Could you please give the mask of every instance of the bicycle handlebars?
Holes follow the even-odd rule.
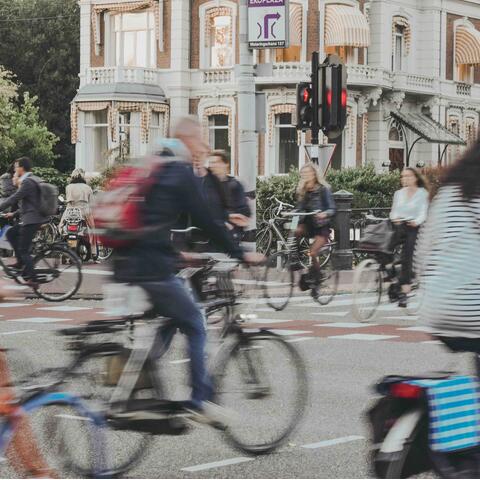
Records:
[[[286,217],[305,216],[312,216],[317,214],[322,213],[322,210],[315,210],[317,211],[309,212],[282,212],[282,216]]]

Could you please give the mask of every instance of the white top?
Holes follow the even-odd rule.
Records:
[[[419,236],[415,258],[416,271],[419,276],[423,295],[420,313],[422,323],[429,325],[434,333],[446,336],[480,338],[480,198],[469,201],[464,200],[458,186],[447,186],[441,188],[431,205],[427,220]]]
[[[408,189],[405,187],[395,192],[390,217],[391,220],[397,220],[412,221],[417,225],[421,225],[426,220],[429,202],[429,195],[427,190],[423,188],[418,188],[413,196],[409,197],[407,196]]]

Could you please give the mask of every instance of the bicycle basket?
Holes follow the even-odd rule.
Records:
[[[384,252],[390,252],[394,233],[394,231],[389,220],[384,221],[376,224],[369,225],[366,227],[358,245],[358,250]]]
[[[65,211],[64,217],[64,221],[67,223],[80,223],[83,219],[82,211],[79,208],[75,207],[68,207]]]

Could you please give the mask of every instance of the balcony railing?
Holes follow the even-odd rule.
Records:
[[[457,95],[462,96],[471,96],[472,86],[471,84],[463,83],[456,83],[456,91]]]
[[[212,69],[203,71],[203,84],[220,84],[231,83],[233,80],[233,71],[230,67],[230,69]]]
[[[97,85],[117,83],[121,82],[160,85],[159,73],[158,69],[134,67],[98,67],[88,69],[86,76],[86,83]]]

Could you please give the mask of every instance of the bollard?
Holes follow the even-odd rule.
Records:
[[[341,190],[334,193],[333,195],[336,205],[336,215],[334,223],[336,247],[333,252],[335,268],[339,270],[351,270],[353,262],[353,253],[351,248],[350,233],[350,223],[353,194],[344,190]]]

